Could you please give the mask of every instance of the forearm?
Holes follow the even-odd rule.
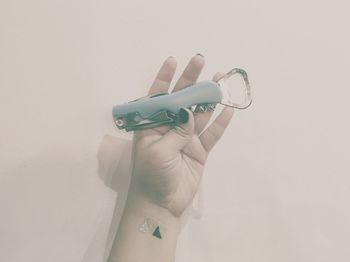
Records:
[[[108,262],[146,262],[150,261],[155,262],[173,262],[175,259],[176,244],[180,226],[179,218],[174,216],[166,209],[152,203],[137,195],[137,193],[129,192],[123,215],[119,227],[109,258]],[[147,219],[147,224],[144,223]]]

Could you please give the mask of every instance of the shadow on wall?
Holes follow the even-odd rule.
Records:
[[[82,261],[86,262],[95,261],[93,262],[107,261],[119,223],[120,223],[121,218],[127,197],[131,175],[131,166],[132,140],[105,134],[100,144],[97,155],[98,163],[98,174],[106,186],[116,192],[117,192],[117,201],[112,203],[107,204],[99,227],[86,252]],[[114,208],[113,214],[111,216],[112,210]]]
[[[110,188],[119,193],[124,191],[127,192],[129,188],[125,188],[125,183],[130,181],[130,176],[131,149],[132,141],[118,137],[106,134],[103,138],[98,150],[97,159],[98,157],[98,173],[99,177],[103,180],[105,185]]]

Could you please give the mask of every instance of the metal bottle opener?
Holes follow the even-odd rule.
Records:
[[[164,125],[177,125],[184,122],[180,113],[181,108],[188,108],[195,112],[203,112],[215,109],[216,104],[220,104],[238,109],[246,109],[251,105],[252,101],[250,86],[247,74],[243,69],[234,68],[217,81],[204,81],[196,83],[178,91],[171,93],[159,93],[137,99],[124,104],[114,106],[112,112],[113,118],[116,126],[120,129],[124,129],[127,131],[131,131],[149,128]],[[228,79],[235,74],[239,74],[243,79],[245,87],[245,96],[242,103],[234,102]]]

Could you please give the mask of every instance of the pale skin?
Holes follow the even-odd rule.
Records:
[[[131,182],[127,201],[115,240],[109,258],[108,262],[171,262],[175,261],[175,255],[180,219],[184,211],[191,203],[197,191],[209,153],[216,143],[220,139],[233,116],[233,109],[226,106],[213,123],[199,136],[211,117],[212,111],[193,114],[190,110],[186,109],[188,113],[188,122],[175,127],[163,126],[134,132],[133,145],[133,166]],[[165,60],[149,90],[149,94],[161,92],[170,92],[170,88],[177,65],[176,58],[170,57]],[[205,61],[203,55],[197,54],[190,61],[171,91],[175,92],[196,82],[204,65]],[[151,234],[140,233],[138,227],[146,218],[151,218],[159,224],[162,235],[161,240]],[[221,71],[214,75],[213,80],[217,80],[224,75]]]

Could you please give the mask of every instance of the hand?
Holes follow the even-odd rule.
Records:
[[[184,124],[171,128],[168,126],[163,126],[145,130],[135,131],[133,143],[133,169],[130,190],[129,194],[136,194],[159,206],[168,210],[176,217],[180,217],[183,212],[193,199],[196,192],[202,176],[207,157],[210,151],[222,135],[233,115],[233,109],[229,107],[225,107],[214,122],[199,137],[198,135],[203,129],[209,121],[212,112],[194,113],[187,109],[183,113],[188,115],[188,121]],[[150,89],[149,94],[160,92],[167,92],[169,88],[176,69],[176,59],[170,56],[162,65],[159,72]],[[191,84],[195,83],[205,63],[203,55],[197,54],[190,61],[179,79],[173,89],[173,93]],[[217,73],[212,80],[216,80],[223,76],[223,73]]]

